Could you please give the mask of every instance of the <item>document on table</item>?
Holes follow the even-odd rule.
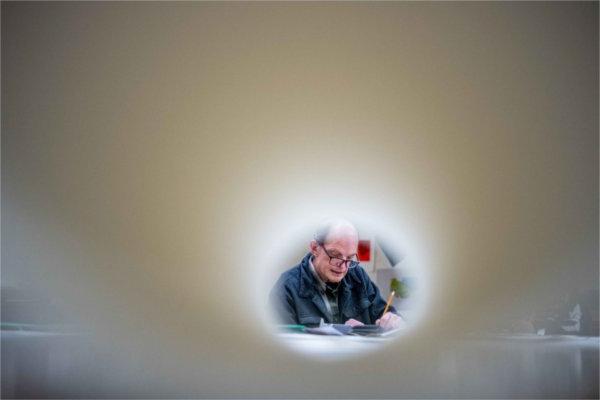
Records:
[[[353,334],[358,335],[380,335],[383,331],[380,326],[376,325],[363,325],[352,327],[348,325],[342,324],[325,324],[322,318],[318,327],[312,328],[306,328],[305,332],[314,334],[338,336],[349,335]]]

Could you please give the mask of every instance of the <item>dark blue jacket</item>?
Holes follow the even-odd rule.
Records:
[[[318,282],[310,269],[309,261],[312,254],[308,253],[298,265],[283,273],[271,291],[269,297],[269,302],[280,324],[318,325],[322,317],[326,323],[331,323],[332,318],[318,289]],[[367,324],[374,324],[376,320],[380,318],[385,306],[385,301],[381,296],[379,290],[361,266],[349,270],[340,283],[338,303],[343,322],[352,318]],[[389,311],[396,313],[394,308],[390,307]]]

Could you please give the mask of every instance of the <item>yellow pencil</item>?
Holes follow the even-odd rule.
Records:
[[[383,312],[382,316],[382,318],[384,314],[385,315],[391,304],[393,300],[394,294],[395,296],[395,291],[392,291],[388,297],[386,305]]]

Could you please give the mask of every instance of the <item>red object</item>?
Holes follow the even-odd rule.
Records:
[[[371,257],[371,245],[369,240],[359,240],[358,247],[358,257],[359,261],[370,261]]]

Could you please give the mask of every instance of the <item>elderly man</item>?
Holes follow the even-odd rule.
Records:
[[[404,322],[392,306],[384,316],[385,301],[381,296],[379,290],[359,264],[357,255],[358,233],[354,226],[346,220],[334,220],[326,223],[319,229],[309,246],[310,252],[294,267],[283,273],[271,291],[269,301],[280,323],[289,324],[318,325],[322,317],[325,322],[350,325],[377,324],[386,330],[399,328]]]

